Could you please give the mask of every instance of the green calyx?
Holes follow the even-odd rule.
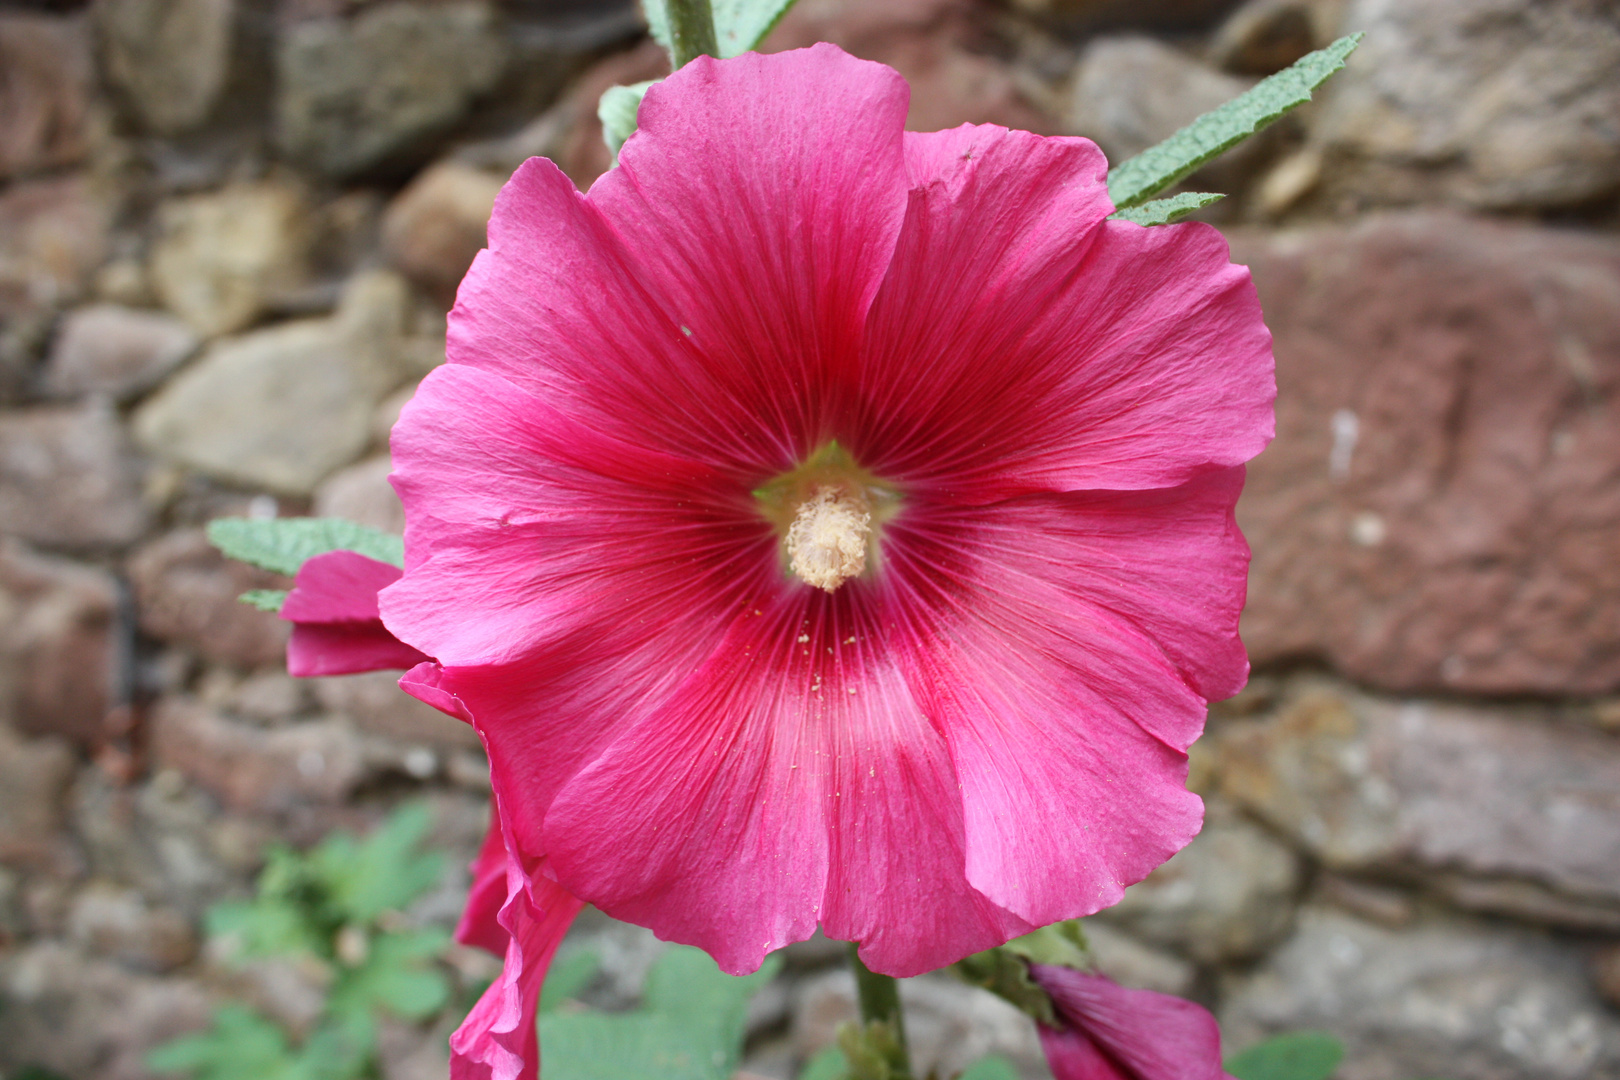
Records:
[[[1050,995],[1030,976],[1030,963],[1090,970],[1094,964],[1078,919],[1041,928],[1006,944],[968,957],[952,966],[954,973],[967,982],[998,995],[1041,1023],[1051,1027],[1060,1026]]]

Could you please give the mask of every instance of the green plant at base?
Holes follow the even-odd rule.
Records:
[[[209,1030],[168,1042],[150,1052],[146,1064],[155,1071],[189,1073],[193,1080],[357,1080],[376,1072],[376,1016],[381,1012],[412,1022],[436,1016],[450,1000],[450,982],[434,963],[451,940],[443,928],[411,926],[400,912],[440,880],[442,857],[417,850],[432,821],[426,807],[408,805],[363,840],[337,831],[303,854],[281,845],[269,847],[253,899],[215,905],[205,919],[210,936],[226,939],[237,958],[289,957],[316,965],[330,978],[321,1019],[299,1046],[275,1023],[239,1003],[220,1007]]]

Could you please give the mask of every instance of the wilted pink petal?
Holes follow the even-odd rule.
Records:
[[[905,135],[906,88],[894,72],[822,46],[800,52],[692,62],[649,92],[619,166],[581,196],[549,161],[529,161],[506,187],[450,319],[448,362],[425,380],[394,431],[395,484],[407,508],[406,573],[380,599],[387,627],[437,662],[414,669],[401,685],[436,706],[477,721],[514,851],[580,897],[669,939],[701,945],[733,973],[816,928],[857,942],[874,970],[913,975],[1051,922],[1104,908],[1197,833],[1202,806],[1185,788],[1186,748],[1201,730],[1207,701],[1236,691],[1248,671],[1237,629],[1249,554],[1232,516],[1245,462],[1271,437],[1272,361],[1253,288],[1212,228],[1107,222],[1106,164],[1091,143],[984,127]]]
[[[306,560],[296,575],[295,586],[282,605],[280,617],[294,623],[288,646],[288,673],[298,677],[338,675],[394,668],[411,668],[428,657],[402,642],[383,626],[378,610],[378,592],[402,576],[399,567],[349,551],[332,551]]]
[[[1220,1030],[1212,1014],[1192,1001],[1150,991],[1127,989],[1101,976],[1055,966],[1031,965],[1031,976],[1051,997],[1064,1027],[1040,1027],[1041,1041],[1055,1080],[1230,1080],[1222,1067]]]

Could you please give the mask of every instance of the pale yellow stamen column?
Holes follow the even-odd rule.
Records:
[[[872,530],[870,507],[863,493],[841,484],[819,486],[798,508],[787,535],[786,542],[792,571],[806,583],[829,592],[835,591],[843,582],[862,573],[865,568],[867,547]]]

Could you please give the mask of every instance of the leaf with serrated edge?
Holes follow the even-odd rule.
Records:
[[[1310,100],[1311,93],[1342,66],[1364,36],[1359,33],[1340,38],[1328,47],[1309,54],[1290,67],[1264,80],[1247,92],[1204,115],[1160,143],[1111,169],[1107,179],[1110,195],[1118,209],[1137,206],[1196,170],[1200,166],[1273,122],[1292,109]]]
[[[1199,209],[1226,197],[1220,193],[1186,192],[1168,198],[1155,200],[1114,212],[1109,219],[1129,221],[1144,226],[1164,225],[1179,220]]]
[[[239,602],[244,603],[266,612],[279,613],[289,594],[286,590],[255,589],[245,592],[238,597]]]
[[[226,556],[280,574],[292,576],[309,558],[335,550],[348,550],[403,567],[403,538],[338,518],[283,518],[264,520],[241,518],[221,518],[210,522],[207,531],[210,542]]]
[[[754,49],[775,26],[792,6],[794,0],[711,0],[717,41],[722,58],[730,58]],[[667,10],[664,0],[643,0],[644,11],[653,37],[668,50],[672,50]]]

